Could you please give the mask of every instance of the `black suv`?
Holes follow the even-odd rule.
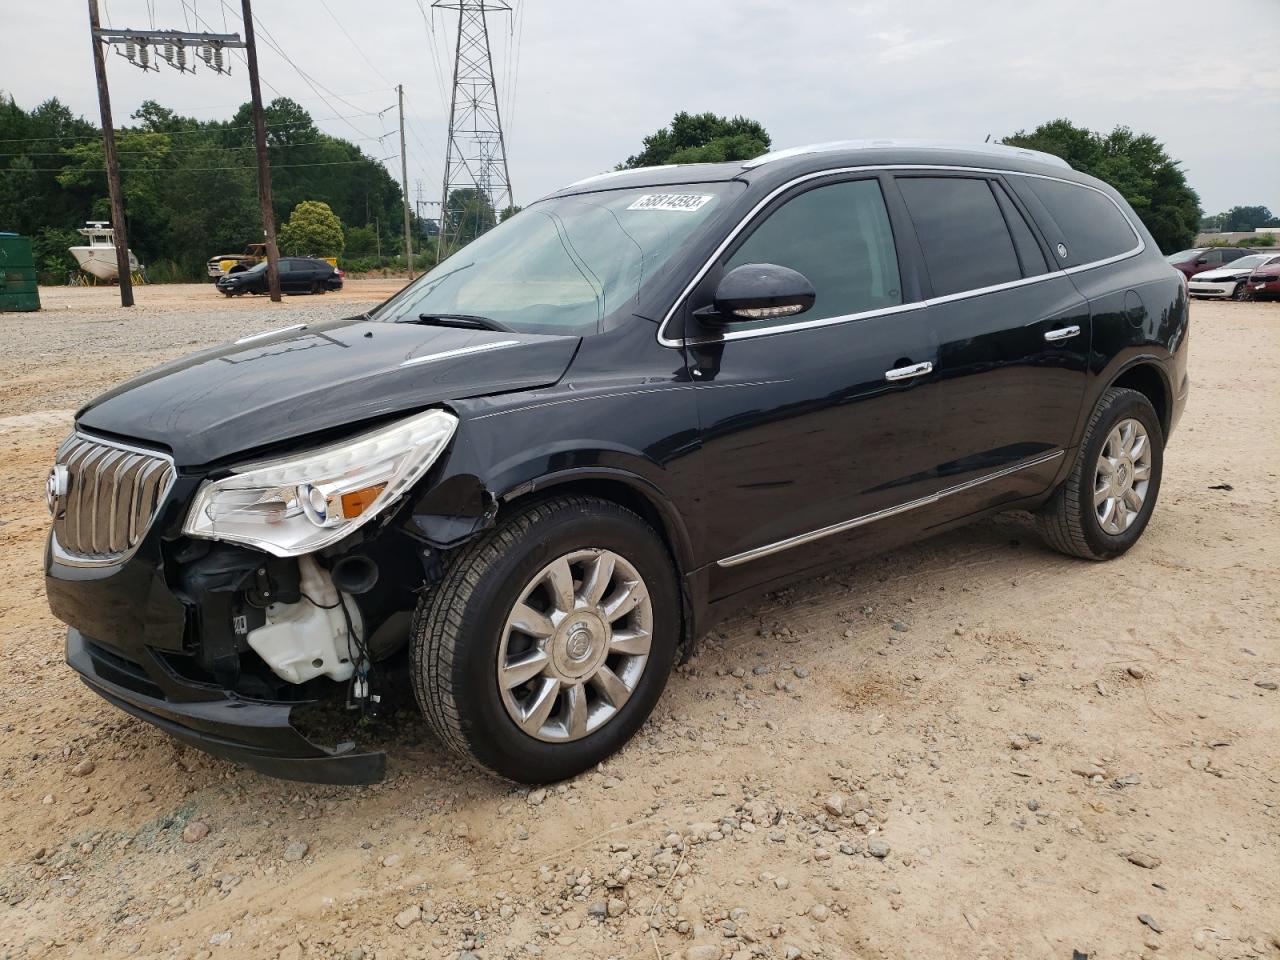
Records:
[[[118,706],[201,748],[281,777],[363,783],[383,775],[384,755],[316,744],[292,725],[304,707],[326,699],[369,708],[406,677],[430,725],[447,745],[518,781],[539,782],[575,775],[621,747],[654,708],[680,649],[757,591],[1007,509],[1035,510],[1052,546],[1096,561],[1121,555],[1141,536],[1158,498],[1164,445],[1188,396],[1186,287],[1125,201],[1111,188],[1047,155],[1002,146],[953,148],[881,141],[791,149],[746,162],[633,170],[584,180],[527,207],[364,316],[265,332],[161,366],[83,407],[49,477],[48,600],[69,627],[66,658],[90,687]]]
[[[343,273],[325,260],[309,257],[287,257],[278,260],[281,291],[288,294],[309,293],[315,294],[341,289],[343,285]],[[215,282],[216,289],[228,297],[247,293],[264,295],[268,293],[267,261],[263,260],[250,268],[233,272],[220,277]]]

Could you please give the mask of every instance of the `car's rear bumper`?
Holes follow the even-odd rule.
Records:
[[[167,698],[138,665],[70,627],[67,638],[66,659],[88,687],[115,706],[162,729],[174,737],[211,754],[244,765],[276,778],[331,784],[367,784],[381,781],[385,774],[385,753],[358,752],[354,744],[344,744],[332,749],[313,743],[292,725],[291,716],[297,705],[247,700],[228,693],[216,698],[182,702]]]

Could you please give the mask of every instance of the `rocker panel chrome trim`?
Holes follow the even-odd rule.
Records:
[[[846,531],[921,507],[935,503],[949,496],[960,493],[1027,468],[1049,462],[1064,456],[1065,450],[1058,450],[1051,453],[1018,463],[984,476],[949,487],[927,496],[845,521],[758,547],[717,561],[717,566],[723,568],[736,566]]]

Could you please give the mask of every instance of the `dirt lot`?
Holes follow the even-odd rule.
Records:
[[[62,664],[61,629],[46,609],[39,570],[47,517],[41,493],[48,462],[77,405],[119,378],[195,347],[302,318],[361,310],[396,284],[358,281],[326,298],[221,301],[209,287],[143,288],[133,313],[113,309],[109,290],[44,290],[44,313],[0,316],[6,366],[0,404],[0,647],[8,678],[0,716],[0,957],[563,958],[1101,958],[1280,957],[1280,408],[1280,305],[1195,304],[1191,406],[1168,452],[1160,506],[1143,541],[1123,559],[1096,566],[1050,553],[1016,516],[985,523],[777,594],[714,632],[699,657],[674,676],[652,721],[620,756],[578,780],[530,793],[453,761],[415,721],[393,732],[389,780],[373,788],[313,788],[271,780],[186,749],[92,696]]]

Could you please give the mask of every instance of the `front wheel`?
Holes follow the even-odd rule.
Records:
[[[1247,299],[1247,293],[1246,284],[1244,281],[1237,283],[1232,292],[1231,299],[1237,301],[1241,301]]]
[[[676,574],[669,552],[654,530],[635,514],[609,501],[575,496],[545,500],[516,512],[454,558],[443,580],[418,609],[413,630],[411,669],[416,698],[431,727],[454,751],[474,758],[505,777],[530,784],[563,779],[588,769],[618,750],[644,722],[660,697],[673,664],[682,621]]]
[[[1156,411],[1146,396],[1132,389],[1110,388],[1104,393],[1090,419],[1072,471],[1038,515],[1039,528],[1048,543],[1062,553],[1099,561],[1119,556],[1132,547],[1143,533],[1156,503],[1162,476],[1164,435]]]

